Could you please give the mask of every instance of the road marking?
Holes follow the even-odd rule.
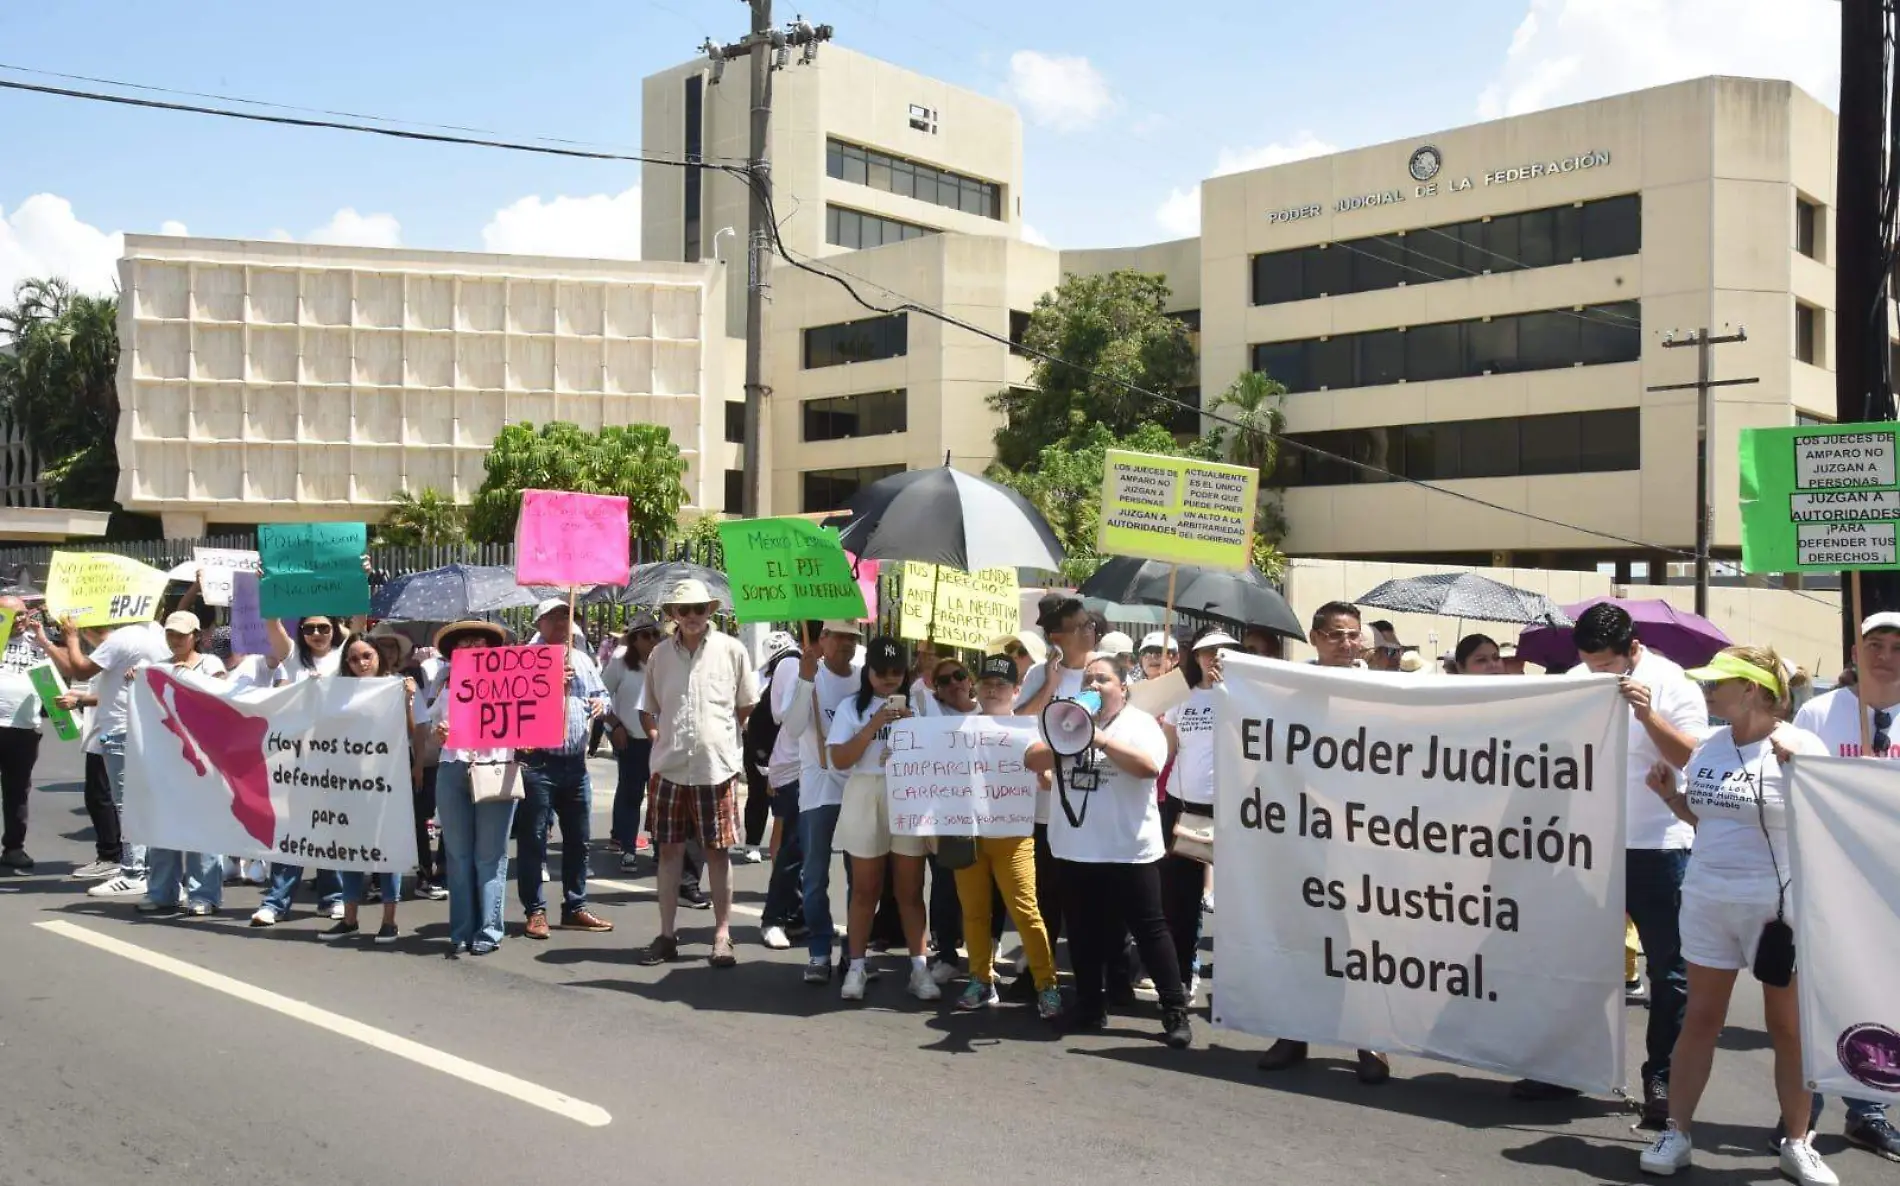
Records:
[[[589,885],[612,891],[657,896],[657,887],[641,885],[629,882],[591,877],[587,880]],[[763,918],[762,910],[735,903],[731,908],[732,914],[740,914],[754,918]]]
[[[35,922],[40,928],[320,1028],[590,1127],[605,1127],[612,1121],[609,1112],[598,1106],[481,1065],[323,1009],[62,920]]]

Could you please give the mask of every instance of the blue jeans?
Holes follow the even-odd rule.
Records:
[[[122,731],[101,738],[101,748],[111,789],[115,813],[123,817],[126,733]],[[144,876],[147,864],[147,846],[125,843],[120,857],[122,874],[131,877]]]
[[[357,871],[345,871],[340,874],[343,901],[359,905],[364,902],[369,874]],[[399,902],[402,879],[398,873],[376,873],[384,903],[391,904]]]
[[[215,908],[221,906],[223,873],[222,856],[151,847],[146,850],[148,887],[146,899],[154,904],[171,905],[177,901],[182,882],[187,898],[193,902],[203,902]]]
[[[449,894],[451,943],[477,951],[491,950],[502,941],[508,843],[517,803],[508,800],[473,803],[467,764],[458,762],[443,762],[437,773],[437,817],[441,828],[445,866],[445,883]]]
[[[650,774],[651,742],[643,736],[630,736],[628,742],[617,754],[618,780],[611,818],[610,835],[626,853],[635,853],[642,824],[641,811]]]
[[[270,884],[262,904],[281,916],[288,913],[296,889],[304,873],[303,867],[274,863],[270,864]],[[319,897],[319,909],[327,911],[343,900],[341,876],[334,870],[320,869],[315,871],[314,882],[315,890]]]
[[[542,865],[547,859],[551,817],[558,818],[562,841],[563,920],[585,908],[591,804],[591,786],[584,754],[564,755],[536,753],[519,761],[525,796],[521,804],[529,819],[517,846],[517,878],[519,899],[526,913],[546,912],[546,905],[541,878]]]
[[[829,894],[829,883],[833,854],[833,839],[840,815],[841,804],[802,808],[799,814],[799,837],[802,850],[802,878],[804,917],[809,932],[808,949],[811,958],[829,963],[835,934]]]
[[[773,790],[772,813],[783,822],[778,851],[775,856],[762,916],[762,926],[791,927],[805,916],[801,889],[804,860],[798,801],[799,784],[795,781]]]
[[[1643,1084],[1655,1079],[1668,1082],[1672,1051],[1682,1029],[1686,1008],[1686,969],[1680,947],[1679,920],[1681,887],[1690,857],[1690,849],[1666,850],[1630,849],[1626,853],[1626,911],[1636,926],[1647,963],[1651,999],[1646,1037],[1646,1059],[1641,1071]]]

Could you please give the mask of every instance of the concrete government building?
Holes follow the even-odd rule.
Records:
[[[1631,541],[1682,549],[1693,544],[1696,394],[1645,389],[1695,379],[1695,350],[1662,348],[1665,331],[1745,326],[1748,342],[1716,348],[1715,376],[1761,381],[1716,391],[1713,438],[1717,555],[1738,554],[1736,437],[1739,429],[1831,418],[1833,113],[1788,82],[1710,77],[1204,181],[1200,238],[1129,248],[1061,252],[1022,240],[1022,122],[1007,104],[831,45],[813,63],[777,72],[770,158],[786,248],[842,274],[874,305],[916,301],[1013,339],[1062,275],[1132,268],[1164,274],[1199,347],[1199,396],[1210,400],[1248,369],[1283,381],[1290,434],[1334,457],[1282,449],[1290,554],[1585,569],[1663,559]],[[269,519],[373,516],[394,490],[432,484],[467,498],[481,482],[481,451],[502,421],[666,422],[691,456],[694,506],[738,509],[746,188],[716,168],[643,168],[642,262],[564,260],[130,237],[123,266],[122,497],[129,507],[166,514],[168,535]],[[1029,362],[1009,347],[927,317],[868,311],[835,282],[776,262],[766,339],[766,513],[832,511],[863,484],[898,470],[944,463],[979,471],[991,460],[992,392],[1028,381]],[[744,159],[748,112],[743,69],[716,84],[698,59],[643,80],[641,143],[660,156]],[[1389,472],[1554,521],[1503,513],[1391,478]]]

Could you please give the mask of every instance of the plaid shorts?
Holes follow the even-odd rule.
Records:
[[[734,781],[713,785],[679,785],[662,778],[651,800],[647,827],[654,845],[677,844],[697,839],[703,846],[724,851],[739,843],[738,814]]]

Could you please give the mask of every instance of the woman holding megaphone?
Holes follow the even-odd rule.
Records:
[[[1050,814],[1049,843],[1055,856],[1076,979],[1076,1001],[1071,1020],[1073,1029],[1099,1029],[1105,1027],[1105,972],[1125,933],[1131,933],[1160,998],[1167,1043],[1177,1049],[1191,1045],[1192,1031],[1176,953],[1163,911],[1160,864],[1166,850],[1155,787],[1168,753],[1165,735],[1154,716],[1127,703],[1127,674],[1118,659],[1105,656],[1092,659],[1083,670],[1082,689],[1073,700],[1055,700],[1043,714],[1043,738],[1030,747],[1025,758],[1031,769],[1053,773],[1057,800]]]

